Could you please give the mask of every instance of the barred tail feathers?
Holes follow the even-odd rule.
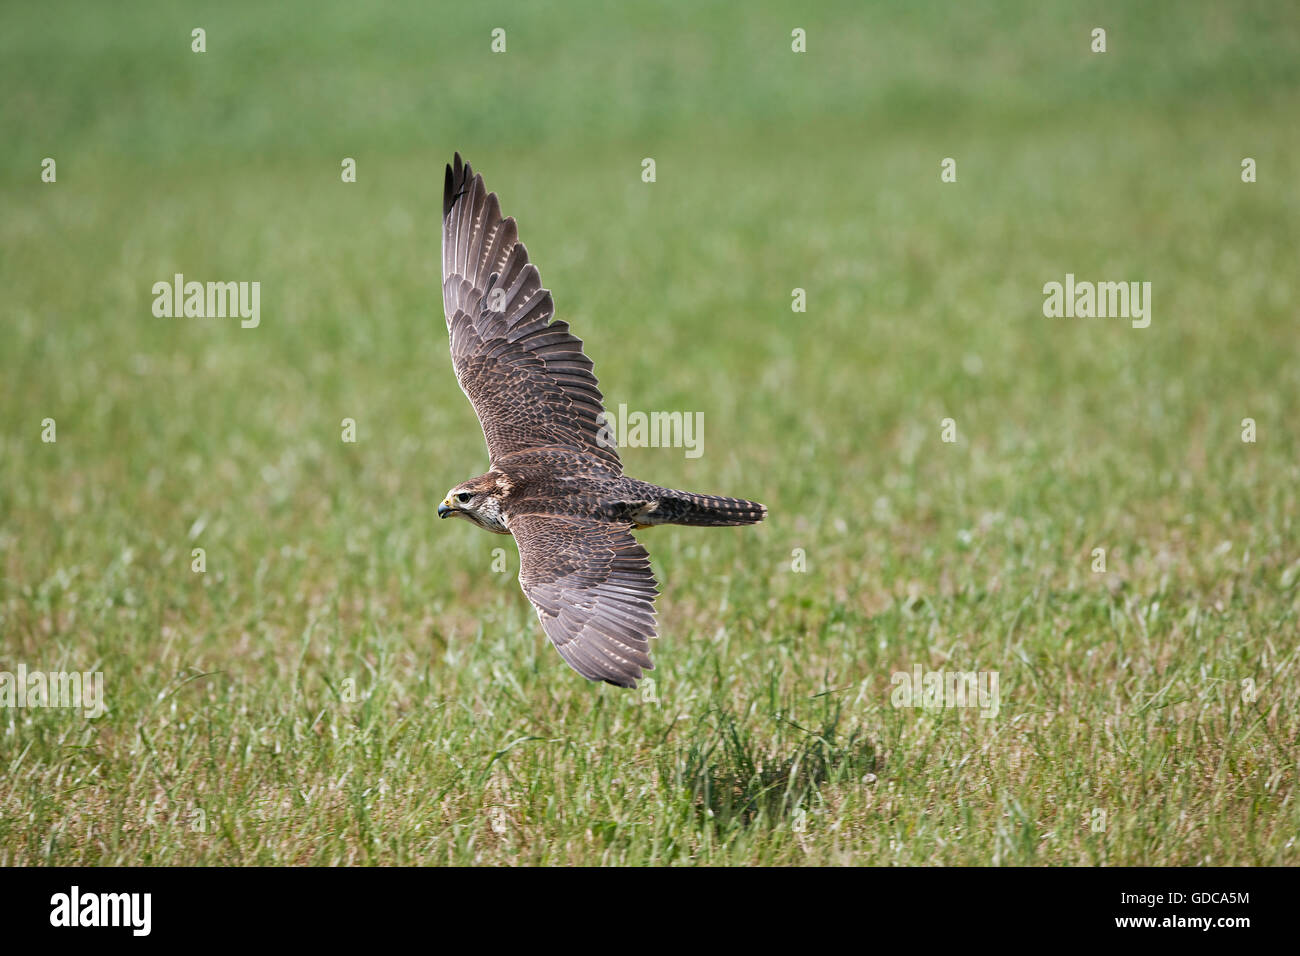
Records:
[[[764,519],[767,513],[766,506],[753,501],[722,496],[702,495],[679,491],[673,491],[649,504],[637,518],[639,524],[660,524],[669,523],[692,526],[735,526],[756,524]]]

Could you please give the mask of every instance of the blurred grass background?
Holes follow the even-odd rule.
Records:
[[[95,722],[61,710],[0,710],[0,863],[1295,863],[1297,824],[1297,294],[1300,15],[1276,3],[695,4],[50,4],[0,9],[0,668],[103,670],[110,712]],[[457,148],[485,175],[592,358],[610,406],[704,412],[704,455],[627,448],[627,471],[656,483],[761,499],[772,513],[757,530],[656,529],[643,535],[663,587],[654,702],[580,680],[547,644],[518,588],[512,543],[433,515],[446,488],[486,467],[482,436],[450,370],[438,285],[442,167]],[[889,674],[916,666],[1000,672],[1000,717],[893,709]],[[1151,328],[1116,319],[1044,319],[1042,285],[1065,276],[1153,283]],[[151,285],[179,271],[191,280],[260,280],[263,321],[154,318]],[[957,159],[958,183],[939,182],[942,158]],[[342,418],[358,421],[359,443],[340,442]],[[339,181],[343,156],[357,159],[358,182]],[[1259,162],[1259,182],[1240,182],[1244,156]],[[939,441],[942,418],[956,419],[959,442]],[[1107,29],[1107,53],[1088,51],[1095,26]],[[808,53],[790,52],[792,28],[807,30]],[[45,156],[57,159],[57,184],[39,181]],[[190,571],[191,548],[207,550],[207,573]],[[493,548],[505,546],[509,573],[492,573]],[[1091,573],[1094,547],[1107,548],[1107,574]],[[1240,441],[1244,417],[1258,421],[1258,443]],[[793,288],[807,289],[807,313],[790,312]],[[192,28],[206,29],[207,53],[190,52]],[[39,441],[44,418],[57,420],[58,443]],[[494,27],[506,29],[507,53],[489,52]],[[641,182],[642,158],[656,159],[657,183]]]

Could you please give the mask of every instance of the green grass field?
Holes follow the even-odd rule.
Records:
[[[107,713],[36,707],[0,709],[0,864],[1296,864],[1298,853],[1300,368],[1296,363],[1300,195],[1300,17],[1280,3],[744,4],[582,5],[540,1],[395,7],[178,3],[5,5],[0,24],[0,671],[102,671]],[[483,436],[451,373],[439,288],[442,168],[458,149],[485,175],[594,362],[609,405],[704,413],[704,455],[668,448],[624,449],[627,472],[661,484],[762,500],[771,514],[759,528],[643,531],[662,588],[653,695],[586,683],[550,648],[518,586],[514,544],[434,513],[447,488],[487,467]],[[153,316],[151,286],[173,277],[261,282],[261,322]],[[1152,282],[1151,321],[1043,317],[1043,285],[1065,277]],[[1001,710],[895,708],[891,674],[917,669],[997,672]],[[1089,52],[1096,26],[1108,30],[1107,53]],[[341,182],[342,158],[357,159],[357,183]],[[506,28],[507,52],[490,52],[492,28]],[[791,52],[792,28],[807,30],[807,53]],[[940,182],[943,158],[957,159],[957,182]],[[192,28],[206,29],[206,53],[191,53]]]

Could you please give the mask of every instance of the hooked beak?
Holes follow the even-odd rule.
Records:
[[[453,514],[455,509],[451,506],[449,500],[444,499],[444,501],[438,506],[437,513],[440,518],[444,519],[450,515]]]

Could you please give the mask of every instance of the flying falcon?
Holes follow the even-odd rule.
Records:
[[[658,590],[645,549],[633,538],[632,530],[667,523],[702,526],[748,525],[763,520],[767,508],[752,501],[671,490],[626,476],[607,425],[591,361],[565,321],[552,322],[553,302],[518,235],[514,218],[503,218],[498,199],[457,153],[445,173],[442,243],[444,303],[455,374],[480,421],[489,453],[490,471],[453,487],[438,508],[439,518],[462,517],[489,531],[514,535],[520,555],[519,582],[563,660],[584,677],[630,688],[650,668],[649,640],[656,636],[654,600]]]

